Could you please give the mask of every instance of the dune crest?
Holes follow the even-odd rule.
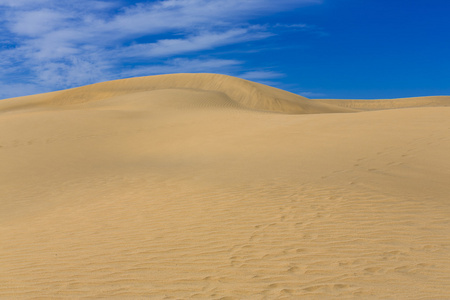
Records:
[[[354,110],[325,103],[320,103],[292,93],[265,85],[226,75],[212,74],[171,74],[115,80],[42,95],[34,101],[42,105],[59,106],[78,105],[107,99],[115,97],[159,90],[173,90],[177,89],[221,93],[238,106],[242,108],[254,110],[292,114],[315,113],[349,112]]]
[[[341,107],[350,109],[367,110],[378,110],[391,109],[402,108],[425,107],[437,107],[450,106],[450,96],[427,96],[425,97],[413,97],[407,98],[385,99],[361,100],[333,99],[315,99],[315,101],[322,103]]]

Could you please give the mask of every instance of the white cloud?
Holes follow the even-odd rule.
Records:
[[[267,13],[272,14],[280,11],[284,11],[307,4],[320,3],[320,0],[280,0],[276,1],[270,0],[229,0],[225,1],[219,0],[165,0],[132,6],[125,9],[123,14],[118,15],[110,21],[103,23],[103,27],[129,34],[154,33],[158,33],[170,30],[179,30],[183,31],[198,27],[209,28],[213,26],[223,25],[228,26],[237,22],[247,21]]]
[[[50,0],[0,0],[0,6],[19,7],[34,5],[42,5],[46,4],[50,2]]]
[[[201,32],[196,35],[178,39],[161,39],[154,43],[142,44],[137,44],[121,49],[120,55],[124,57],[164,57],[187,53],[202,50],[207,50],[226,45],[238,43],[244,41],[262,39],[270,36],[270,33],[258,30],[254,30],[251,26],[250,28],[241,28],[233,29],[223,32]]]
[[[62,24],[71,17],[66,14],[49,9],[42,9],[34,11],[26,11],[20,14],[15,16],[15,18],[22,18],[18,20],[13,20],[11,23],[11,31],[16,34],[20,35],[33,36],[37,36],[51,31]]]
[[[108,76],[108,67],[104,61],[97,59],[92,59],[90,60],[85,58],[81,59],[74,57],[70,57],[69,59],[61,61],[56,61],[41,65],[37,64],[33,68],[34,71],[39,74],[39,84],[42,86],[46,86],[53,85],[65,87],[66,86],[79,86],[85,84],[88,82],[95,82],[113,79]]]
[[[277,28],[281,27],[282,28],[294,28],[303,29],[307,29],[311,28],[311,26],[307,24],[301,24],[303,23],[295,24],[282,24],[278,23],[273,26],[273,27]]]
[[[288,10],[308,4],[320,3],[322,0],[226,0],[169,0],[151,1],[125,6],[119,0],[103,1],[81,0],[77,1],[57,0],[0,0],[0,83],[8,82],[13,75],[27,74],[28,84],[40,85],[45,89],[60,89],[119,77],[125,74],[141,73],[145,70],[150,74],[177,72],[200,72],[204,69],[220,71],[220,67],[214,68],[222,63],[224,68],[236,67],[241,64],[235,60],[211,58],[194,60],[190,59],[169,59],[161,63],[160,59],[174,58],[195,52],[215,49],[219,47],[267,38],[273,35],[271,28],[255,24],[252,22],[260,16]],[[268,74],[249,73],[254,77],[269,76]],[[136,61],[145,62],[145,66],[133,66]],[[129,64],[128,72],[122,68]],[[195,68],[193,62],[197,63],[199,67]]]

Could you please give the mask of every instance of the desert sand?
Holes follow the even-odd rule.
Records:
[[[133,299],[346,299],[450,299],[450,97],[427,97],[392,100],[312,100],[274,88],[229,76],[209,74],[175,74],[112,81],[68,90],[0,101],[0,299],[50,298]]]

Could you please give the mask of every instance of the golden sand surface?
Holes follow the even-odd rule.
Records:
[[[263,85],[223,75],[203,74],[175,74],[120,80],[62,91],[0,101],[0,299],[80,299],[349,299],[449,299],[450,293],[450,97],[427,97],[396,100],[313,100]]]

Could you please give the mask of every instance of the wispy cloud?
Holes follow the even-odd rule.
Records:
[[[11,78],[20,78],[27,91],[35,90],[33,86],[40,86],[42,91],[64,88],[128,76],[177,72],[202,72],[221,71],[218,66],[238,74],[238,66],[244,63],[240,61],[215,57],[211,51],[224,46],[265,39],[275,34],[274,28],[282,25],[270,26],[258,24],[257,20],[262,16],[292,9],[305,5],[320,3],[322,0],[226,0],[172,0],[148,1],[124,6],[119,0],[105,1],[80,0],[76,2],[51,0],[0,0],[0,84],[4,86],[11,82]],[[246,74],[265,79],[278,77],[277,72]],[[197,58],[185,58],[192,54],[201,55]],[[291,25],[296,28],[307,25]]]
[[[122,57],[167,57],[175,55],[188,53],[197,51],[213,49],[222,46],[247,41],[262,39],[271,36],[271,34],[262,30],[259,26],[251,26],[253,27],[241,28],[237,28],[221,32],[201,32],[194,35],[176,39],[161,39],[154,43],[137,44],[127,47],[122,47],[118,55]]]

